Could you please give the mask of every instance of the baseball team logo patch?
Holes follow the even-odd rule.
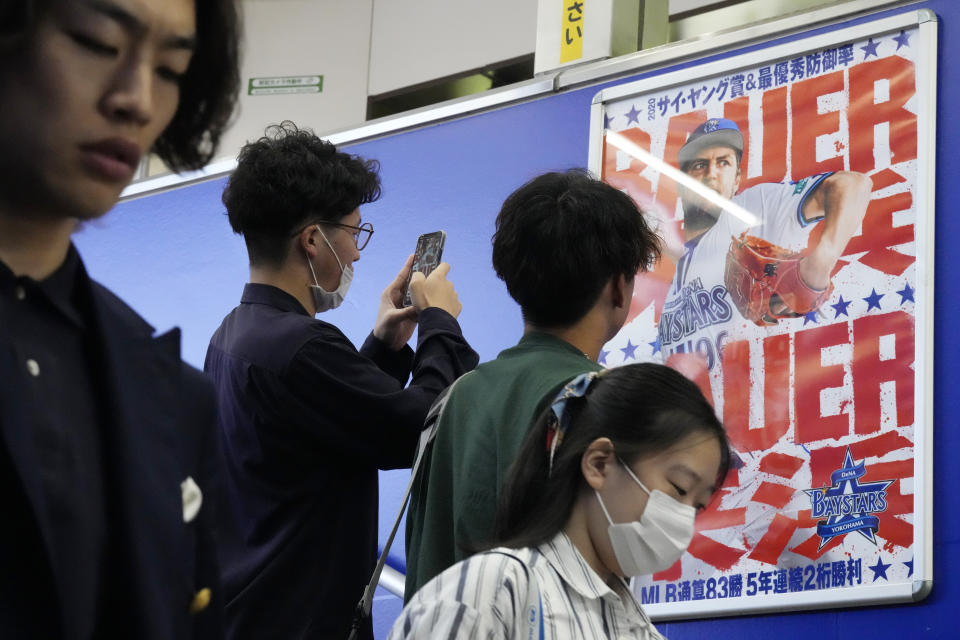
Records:
[[[708,119],[703,125],[702,129],[704,133],[710,133],[715,131],[720,128],[720,123],[719,119]]]

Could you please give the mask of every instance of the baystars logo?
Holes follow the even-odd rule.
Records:
[[[701,127],[702,131],[705,133],[711,133],[719,129],[720,120],[715,118],[706,121]]]
[[[817,533],[821,538],[820,548],[824,547],[831,539],[856,531],[876,545],[875,535],[879,526],[879,519],[872,514],[887,510],[886,490],[894,480],[863,483],[858,480],[866,474],[865,462],[854,463],[849,447],[847,448],[843,466],[831,474],[832,486],[805,490],[811,500],[812,518],[827,518],[818,523]]]

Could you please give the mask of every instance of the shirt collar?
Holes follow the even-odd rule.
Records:
[[[7,265],[0,261],[0,279],[19,283],[27,289],[38,291],[39,295],[70,321],[81,328],[85,327],[82,299],[83,293],[89,289],[90,281],[76,248],[71,242],[63,263],[50,276],[39,282],[25,276],[17,277]]]
[[[697,237],[684,243],[685,253],[686,254],[692,253],[696,248],[704,237],[714,228],[712,226],[711,228],[697,236]]]
[[[547,348],[570,352],[570,353],[577,354],[589,360],[589,357],[571,344],[551,334],[538,331],[532,331],[525,333],[517,345],[517,348],[526,349],[538,349]]]
[[[272,285],[253,283],[247,283],[244,288],[240,303],[268,305],[284,311],[298,313],[309,316],[308,312],[294,296],[279,288]]]
[[[595,599],[605,597],[609,595],[620,597],[600,577],[585,560],[570,538],[561,530],[552,540],[539,546],[538,549],[556,572],[568,584],[586,599]]]
[[[649,619],[633,595],[628,583],[620,578],[627,596],[621,596],[608,585],[589,565],[571,540],[564,532],[560,531],[553,539],[536,547],[562,580],[569,585],[584,598],[590,600],[599,599],[616,600],[622,603],[625,610],[638,617],[646,626],[651,624]]]

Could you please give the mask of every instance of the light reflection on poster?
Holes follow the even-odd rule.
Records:
[[[918,278],[918,246],[931,250],[917,234],[918,221],[933,214],[917,208],[922,162],[918,161],[918,95],[932,88],[920,86],[920,39],[928,35],[914,24],[846,41],[838,31],[827,46],[773,48],[760,64],[700,73],[696,67],[658,91],[648,79],[636,93],[624,92],[600,103],[603,130],[612,131],[757,217],[752,225],[657,170],[611,136],[593,158],[604,180],[634,196],[658,227],[665,243],[664,258],[650,272],[638,275],[628,324],[600,353],[607,367],[652,359],[676,367],[697,382],[714,405],[742,462],[697,521],[697,531],[686,555],[669,570],[635,581],[636,594],[652,613],[667,616],[831,603],[838,591],[915,581],[915,448],[918,412],[916,408],[918,300],[931,294]],[[599,150],[600,126],[590,133]]]

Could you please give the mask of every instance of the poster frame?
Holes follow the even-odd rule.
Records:
[[[643,606],[653,620],[686,619],[790,610],[822,609],[921,600],[931,591],[933,583],[933,508],[934,271],[936,98],[938,20],[929,9],[920,9],[844,28],[839,27],[826,32],[699,64],[695,60],[684,62],[690,66],[605,88],[594,96],[590,110],[588,169],[596,176],[602,176],[605,114],[608,104],[631,97],[663,91],[698,80],[724,75],[733,70],[758,66],[771,60],[800,55],[845,41],[855,41],[899,29],[917,28],[919,35],[917,55],[917,179],[915,197],[916,280],[914,422],[914,481],[913,532],[914,568],[913,581],[758,596],[745,596],[712,600],[693,600],[680,603],[650,603]],[[715,51],[705,51],[702,57],[716,55]]]

